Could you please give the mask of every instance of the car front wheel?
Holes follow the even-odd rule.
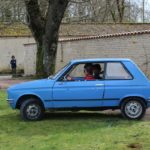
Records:
[[[25,100],[22,104],[20,108],[21,116],[23,120],[27,120],[32,121],[41,120],[43,118],[44,110],[42,106],[37,100],[33,99],[27,99],[29,100]]]
[[[144,116],[146,109],[145,103],[140,99],[138,98],[131,98],[127,100],[122,103],[121,107],[121,111],[123,116],[128,119],[134,120],[138,120],[142,118]]]

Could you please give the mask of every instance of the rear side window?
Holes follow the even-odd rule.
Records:
[[[120,62],[109,62],[111,63],[107,63],[106,70],[105,79],[120,79],[127,80],[132,79],[132,76],[130,74]]]

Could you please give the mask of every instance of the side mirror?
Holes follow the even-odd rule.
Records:
[[[53,77],[53,75],[52,75],[48,77],[48,79],[52,79]]]

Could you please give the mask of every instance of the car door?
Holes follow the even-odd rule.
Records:
[[[108,62],[106,66],[105,81],[105,92],[104,96],[103,105],[104,107],[111,106],[118,106],[120,102],[120,99],[124,97],[124,95],[125,95],[129,94],[133,92],[132,90],[134,86],[134,81],[132,76],[125,66],[122,62]]]
[[[54,85],[53,90],[53,103],[55,108],[59,108],[74,107],[98,107],[102,105],[102,101],[104,93],[104,80],[85,80],[84,81],[83,76],[79,75],[81,76],[74,76],[75,80],[71,81],[58,80]],[[82,72],[81,68],[83,68],[83,66],[79,68],[81,69],[76,69],[78,70],[77,72]],[[76,72],[72,73],[75,75],[76,73]]]

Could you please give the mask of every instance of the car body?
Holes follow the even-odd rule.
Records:
[[[37,120],[41,119],[45,110],[94,110],[117,109],[121,109],[123,116],[130,119],[138,119],[142,118],[146,110],[150,105],[150,83],[148,79],[135,63],[131,59],[115,58],[107,58],[103,59],[99,58],[95,58],[91,59],[79,59],[73,60],[54,75],[46,79],[31,81],[11,86],[7,91],[8,93],[8,102],[13,109],[20,109],[22,118],[26,120]],[[97,64],[101,67],[100,74],[99,72],[100,79],[85,80],[83,71],[88,63],[90,67]]]

